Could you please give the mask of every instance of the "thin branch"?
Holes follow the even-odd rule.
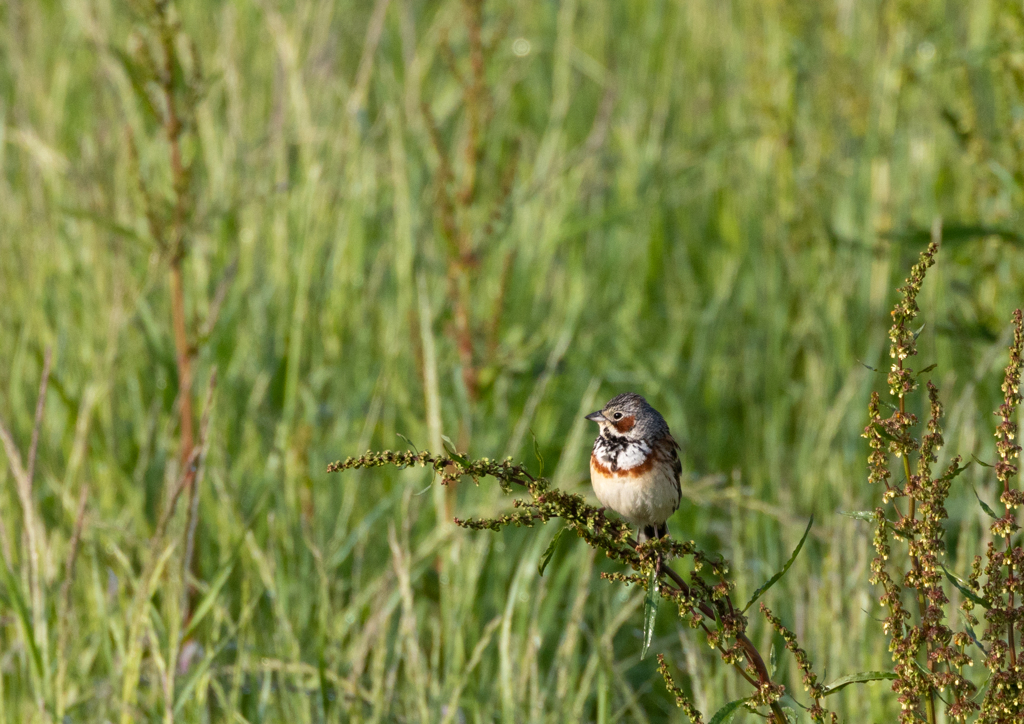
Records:
[[[660,563],[662,554],[667,553],[674,558],[690,554],[718,571],[718,565],[691,546],[672,541],[662,542],[654,551],[637,543],[625,530],[624,523],[604,518],[604,510],[587,505],[581,498],[550,487],[546,479],[533,477],[520,465],[512,465],[510,461],[472,460],[453,450],[446,456],[434,456],[427,452],[396,452],[388,450],[339,461],[328,466],[328,472],[393,465],[402,468],[414,465],[429,466],[441,474],[443,485],[450,485],[467,475],[475,480],[488,476],[496,478],[507,493],[513,484],[527,489],[532,499],[516,499],[515,512],[492,519],[454,522],[467,528],[496,530],[508,525],[525,526],[560,518],[590,545],[605,551],[610,558],[618,560],[636,571],[644,571],[654,555],[658,557],[657,576],[671,579],[662,586],[661,594],[685,608],[692,615],[727,661],[734,662],[732,654],[742,652],[750,667],[747,671],[736,663],[737,670],[756,691],[755,700],[771,709],[771,719],[777,724],[787,724],[781,705],[771,699],[781,693],[756,647],[745,634],[745,622],[735,611],[731,603],[716,602],[710,587],[700,579],[689,585],[674,569]],[[704,623],[709,620],[723,620],[723,631],[713,631]],[[723,647],[723,632],[726,642],[735,641],[734,645]],[[637,576],[623,576],[626,581],[637,581]],[[749,671],[756,672],[757,680],[750,676]]]

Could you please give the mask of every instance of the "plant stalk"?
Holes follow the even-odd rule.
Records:
[[[935,695],[934,688],[929,680],[928,696],[926,702],[926,712],[928,724],[936,724]],[[923,592],[918,588],[915,598],[917,602],[920,620],[923,624],[926,613],[926,604]],[[911,477],[909,458],[909,451],[905,451],[901,457],[907,482],[909,484]],[[918,585],[921,580],[921,568],[917,556],[912,554],[911,561]],[[916,500],[913,495],[909,496],[908,516],[913,523],[916,517]],[[925,664],[930,674],[934,674],[934,665],[929,654],[931,647],[926,640],[926,659]],[[901,394],[899,400],[899,407],[901,415],[905,415],[905,396]],[[899,363],[901,370],[904,366],[901,359]]]

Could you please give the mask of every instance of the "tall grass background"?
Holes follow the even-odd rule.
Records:
[[[458,212],[473,235],[473,257],[461,272],[443,242],[436,190],[440,160],[424,105],[453,149],[467,133],[458,75],[470,70],[462,2],[177,2],[209,81],[185,155],[194,160],[196,199],[184,268],[186,315],[196,330],[211,321],[194,363],[197,406],[216,367],[192,572],[176,547],[153,549],[154,532],[179,469],[177,383],[166,259],[152,242],[140,204],[136,168],[167,187],[166,143],[148,124],[119,56],[141,19],[119,1],[5,2],[0,14],[0,416],[23,451],[28,449],[46,348],[53,351],[33,492],[42,585],[35,620],[17,614],[31,586],[26,518],[6,463],[0,470],[0,544],[13,576],[0,594],[0,721],[375,721],[681,721],[650,658],[640,660],[641,594],[597,579],[612,564],[564,537],[544,577],[536,565],[556,528],[474,533],[451,526],[450,515],[490,514],[510,504],[496,489],[463,483],[445,497],[422,469],[325,475],[326,462],[371,448],[438,447],[444,434],[477,456],[511,456],[541,467],[562,487],[590,495],[586,463],[593,431],[581,417],[620,391],[641,391],[666,417],[685,450],[684,501],[669,530],[730,558],[742,600],[786,560],[812,513],[816,520],[809,545],[768,599],[829,679],[891,664],[869,575],[871,529],[839,512],[874,507],[861,437],[869,391],[885,387],[888,311],[895,289],[941,216],[945,244],[920,300],[925,326],[918,344],[949,410],[945,450],[991,460],[1010,315],[1024,295],[1019,209],[1024,181],[1024,18],[1019,4],[997,1],[503,2],[484,4],[484,41],[495,43],[485,74],[495,112],[484,130],[490,189],[508,172],[511,191],[497,212],[476,201]],[[705,712],[746,693],[703,642],[665,617],[654,642]],[[956,481],[948,525],[949,560],[959,569],[989,542],[972,486],[994,501],[994,476],[977,464]],[[844,721],[892,721],[899,706],[883,681],[833,697]],[[466,286],[477,388],[467,388],[451,274]],[[183,594],[210,606],[175,658]],[[65,569],[83,487],[87,497],[73,581]],[[778,663],[788,690],[801,700],[799,672],[783,652]],[[755,623],[751,637],[767,652],[772,631]]]

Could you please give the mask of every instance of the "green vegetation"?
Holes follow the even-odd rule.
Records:
[[[918,369],[929,365],[947,411],[936,471],[958,454],[995,462],[1000,383],[1024,282],[1019,213],[1024,196],[1024,14],[1012,2],[693,2],[631,3],[391,2],[57,3],[8,0],[0,13],[0,420],[11,433],[0,469],[0,722],[69,721],[686,721],[642,644],[644,591],[598,580],[623,566],[562,535],[541,578],[537,570],[556,528],[463,531],[450,519],[499,516],[510,504],[494,486],[442,488],[427,470],[383,468],[326,475],[328,461],[406,444],[440,453],[445,435],[475,458],[512,456],[566,491],[588,493],[586,462],[593,431],[582,417],[618,391],[641,391],[665,416],[686,452],[683,507],[669,523],[673,536],[727,556],[741,602],[787,562],[812,513],[816,522],[791,570],[761,598],[806,651],[823,683],[893,667],[872,576],[873,525],[841,513],[875,508],[880,492],[867,484],[869,392],[885,388],[894,291],[942,218],[943,248],[919,295]],[[688,629],[662,614],[650,648],[706,717],[750,688]],[[992,470],[976,463],[950,483],[945,564],[962,578],[992,538],[980,498],[994,505],[1003,491]],[[893,721],[900,709],[885,680],[846,686],[827,700],[844,721]],[[801,669],[773,628],[751,612],[750,640],[778,662],[778,680],[805,705]],[[927,420],[929,401],[923,388],[906,396],[907,409]],[[36,396],[52,350],[35,459]],[[965,594],[952,583],[944,589],[955,607]],[[183,364],[194,381],[179,388]]]

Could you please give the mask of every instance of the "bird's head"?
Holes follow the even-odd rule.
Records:
[[[586,419],[596,422],[599,426],[601,435],[607,438],[624,438],[631,441],[655,439],[668,433],[668,426],[664,419],[641,395],[633,393],[624,393],[613,398],[600,410],[587,415]]]

